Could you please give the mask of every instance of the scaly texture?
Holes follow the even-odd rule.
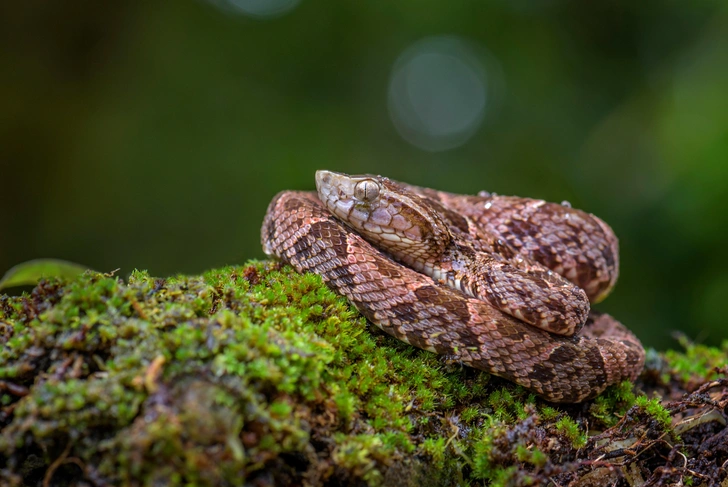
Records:
[[[391,180],[378,176],[354,176],[328,171],[317,171],[316,178],[318,197],[329,211],[375,246],[400,262],[474,298],[482,299],[501,311],[547,331],[569,336],[575,334],[587,320],[590,308],[589,299],[584,290],[558,273],[518,251],[507,242],[505,235],[494,232],[485,233],[470,219],[455,212],[431,197],[416,194]]]
[[[592,303],[598,303],[607,296],[615,284],[618,277],[619,261],[617,240],[610,228],[599,218],[564,204],[559,205],[541,200],[511,196],[502,196],[481,191],[478,196],[460,195],[407,185],[402,185],[407,189],[420,193],[439,202],[455,213],[478,224],[485,234],[497,236],[522,255],[542,264],[573,282],[585,291]]]
[[[275,197],[268,208],[262,229],[262,242],[265,252],[293,265],[299,272],[310,271],[321,275],[330,287],[346,297],[372,322],[388,333],[414,346],[441,354],[515,382],[554,402],[578,402],[597,395],[608,386],[638,376],[644,361],[644,350],[634,335],[610,316],[592,312],[580,334],[570,337],[555,335],[526,324],[480,300],[469,297],[389,258],[333,216],[313,193],[283,192]]]

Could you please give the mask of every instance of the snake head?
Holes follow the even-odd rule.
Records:
[[[319,198],[330,212],[346,224],[357,231],[366,239],[394,255],[394,257],[406,260],[413,257],[419,258],[440,255],[453,239],[450,231],[437,213],[418,196],[408,191],[386,178],[372,175],[349,175],[320,169],[316,174],[316,184]]]

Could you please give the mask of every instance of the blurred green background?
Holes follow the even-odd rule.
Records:
[[[0,97],[0,207],[2,223],[0,274],[16,263],[39,257],[65,258],[103,271],[145,269],[156,275],[190,273],[261,257],[259,227],[270,197],[282,189],[312,189],[315,169],[378,173],[420,185],[468,194],[482,190],[569,202],[608,221],[621,239],[621,279],[611,297],[600,306],[634,329],[646,345],[664,348],[675,345],[670,333],[678,329],[699,342],[715,344],[727,337],[728,269],[725,250],[728,227],[728,10],[722,1],[666,2],[590,2],[539,0],[353,2],[336,0],[201,0],[101,2],[72,0],[61,2],[6,2],[0,9]]]

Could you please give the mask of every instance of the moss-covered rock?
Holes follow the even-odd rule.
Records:
[[[655,485],[677,479],[697,485],[720,485],[727,473],[719,468],[728,460],[726,359],[728,344],[721,349],[685,344],[686,351],[652,355],[639,384],[622,383],[591,402],[572,406],[552,405],[513,385],[479,371],[444,362],[436,355],[410,347],[370,327],[345,300],[329,291],[316,275],[299,275],[272,262],[252,262],[244,266],[213,270],[201,276],[158,279],[137,271],[125,282],[116,276],[88,273],[72,281],[42,281],[31,293],[18,297],[0,296],[0,485],[482,485],[539,485],[550,481],[560,485],[599,485],[604,480],[628,485],[651,479]],[[716,443],[706,455],[700,444]]]

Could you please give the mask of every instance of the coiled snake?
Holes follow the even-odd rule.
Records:
[[[370,321],[397,339],[515,382],[553,402],[580,402],[625,379],[635,379],[644,364],[644,350],[638,339],[614,318],[590,310],[589,301],[601,301],[615,284],[618,272],[618,245],[612,230],[598,218],[568,206],[524,198],[490,195],[464,196],[411,186],[374,176],[354,176],[319,170],[316,175],[318,193],[283,191],[270,202],[260,236],[265,253],[289,263],[299,272],[311,271],[321,275],[329,287],[346,297]]]

